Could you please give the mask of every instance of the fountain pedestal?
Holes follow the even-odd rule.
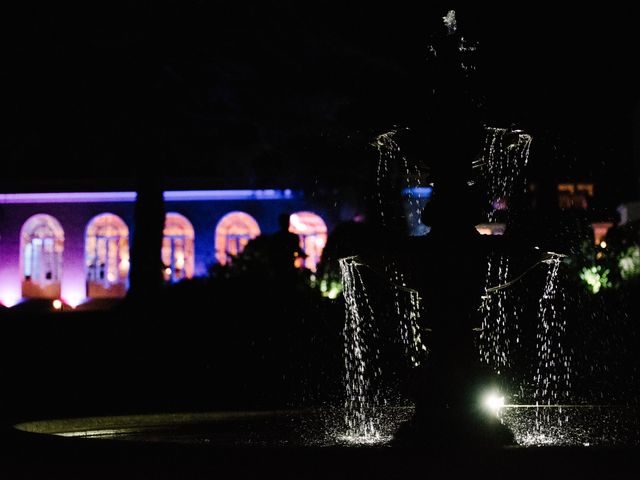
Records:
[[[448,342],[437,343],[423,369],[420,375],[420,385],[416,397],[416,411],[413,418],[401,426],[395,437],[395,443],[408,445],[493,447],[516,444],[511,431],[501,421],[497,415],[498,411],[491,411],[484,403],[484,397],[495,389],[492,371],[477,359],[477,354],[472,335],[470,334]]]
[[[414,418],[403,426],[396,436],[397,443],[440,445],[496,446],[514,444],[514,438],[508,428],[504,426],[494,412],[487,411],[483,404],[484,395],[496,388],[492,370],[481,362],[475,342],[475,329],[481,325],[478,310],[482,294],[487,246],[473,226],[469,212],[459,212],[457,217],[451,207],[453,198],[466,198],[464,186],[447,185],[448,189],[438,195],[437,186],[431,208],[423,214],[424,222],[433,228],[417,250],[411,253],[414,260],[414,284],[423,302],[425,325],[432,329],[427,342],[429,352],[418,373],[415,392],[416,410]]]

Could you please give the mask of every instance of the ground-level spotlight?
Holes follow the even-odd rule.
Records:
[[[20,295],[10,291],[6,292],[0,291],[0,304],[6,306],[4,307],[10,308],[14,306],[19,303],[21,299]]]
[[[493,391],[487,394],[486,394],[483,400],[483,405],[486,409],[490,411],[496,415],[498,415],[505,404],[505,397],[497,392]]]
[[[79,305],[83,303],[87,299],[81,293],[77,292],[71,292],[61,299],[64,305],[68,306],[74,309]]]
[[[56,300],[53,300],[52,305],[55,310],[61,310],[63,305],[62,301],[58,299],[54,299]]]

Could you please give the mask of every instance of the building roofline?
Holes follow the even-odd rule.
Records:
[[[41,204],[64,203],[102,203],[135,202],[137,195],[135,191],[112,191],[110,192],[59,192],[37,193],[0,193],[0,204]],[[213,201],[236,200],[286,200],[298,198],[302,196],[301,192],[288,189],[282,190],[267,189],[257,190],[168,190],[164,192],[164,201]]]

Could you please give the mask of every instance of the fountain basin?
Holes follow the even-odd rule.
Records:
[[[510,474],[517,478],[539,478],[541,465],[545,465],[545,477],[553,478],[583,476],[587,478],[603,478],[618,472],[636,471],[640,465],[637,430],[628,427],[629,433],[636,432],[636,439],[610,437],[624,425],[631,426],[637,416],[635,410],[600,407],[586,408],[566,408],[564,414],[574,419],[573,431],[618,417],[609,431],[601,426],[592,431],[594,443],[587,447],[580,437],[573,444],[565,434],[564,442],[552,442],[550,437],[529,438],[529,445],[543,445],[536,448],[522,446],[491,449],[392,447],[386,438],[368,444],[343,438],[335,425],[342,427],[340,412],[331,410],[182,413],[36,421],[17,424],[4,451],[5,461],[0,469],[3,478],[105,478],[212,478],[216,476],[243,478],[270,475],[287,478],[338,478],[358,476],[388,478],[411,474],[439,474],[492,472],[500,476]],[[521,440],[523,434],[515,425],[520,425],[525,433],[537,416],[533,408],[505,407],[504,417]],[[402,408],[389,415],[395,426],[412,413],[412,408]]]
[[[343,411],[330,408],[295,410],[196,412],[113,416],[43,420],[19,423],[14,426],[15,431],[25,436],[145,443],[186,444],[216,447],[252,447],[341,448],[372,447],[390,449],[402,448],[392,442],[393,436],[401,424],[413,415],[413,406],[389,407],[380,416],[378,435],[369,438],[344,435]],[[556,405],[546,406],[524,405],[505,405],[499,414],[505,424],[514,432],[519,448],[550,446],[579,447],[640,447],[640,413],[637,407],[593,405]]]

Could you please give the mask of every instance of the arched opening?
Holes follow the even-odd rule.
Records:
[[[303,266],[312,271],[316,271],[317,265],[321,259],[322,253],[327,241],[328,233],[326,225],[320,216],[312,212],[304,211],[293,213],[290,217],[290,224],[289,231],[298,234],[300,238],[300,246],[306,254],[306,258],[296,260],[296,266],[300,267]]]
[[[215,242],[216,258],[219,263],[224,265],[231,261],[233,257],[241,253],[249,242],[261,234],[259,226],[257,222],[253,217],[246,213],[238,211],[227,213],[218,223],[215,232]]]
[[[60,297],[64,243],[64,232],[58,220],[48,214],[38,214],[29,218],[24,224],[21,230],[20,259],[20,268],[22,279],[22,297],[27,298],[35,298],[56,299]]]
[[[116,298],[125,296],[127,288],[129,269],[129,230],[124,221],[116,215],[109,213],[103,213],[93,218],[87,226],[85,236],[85,258],[87,289],[87,296],[91,298]]]
[[[165,281],[174,282],[193,277],[195,260],[194,257],[194,230],[192,225],[188,219],[182,215],[174,212],[166,213],[165,220],[162,248],[163,273]]]

